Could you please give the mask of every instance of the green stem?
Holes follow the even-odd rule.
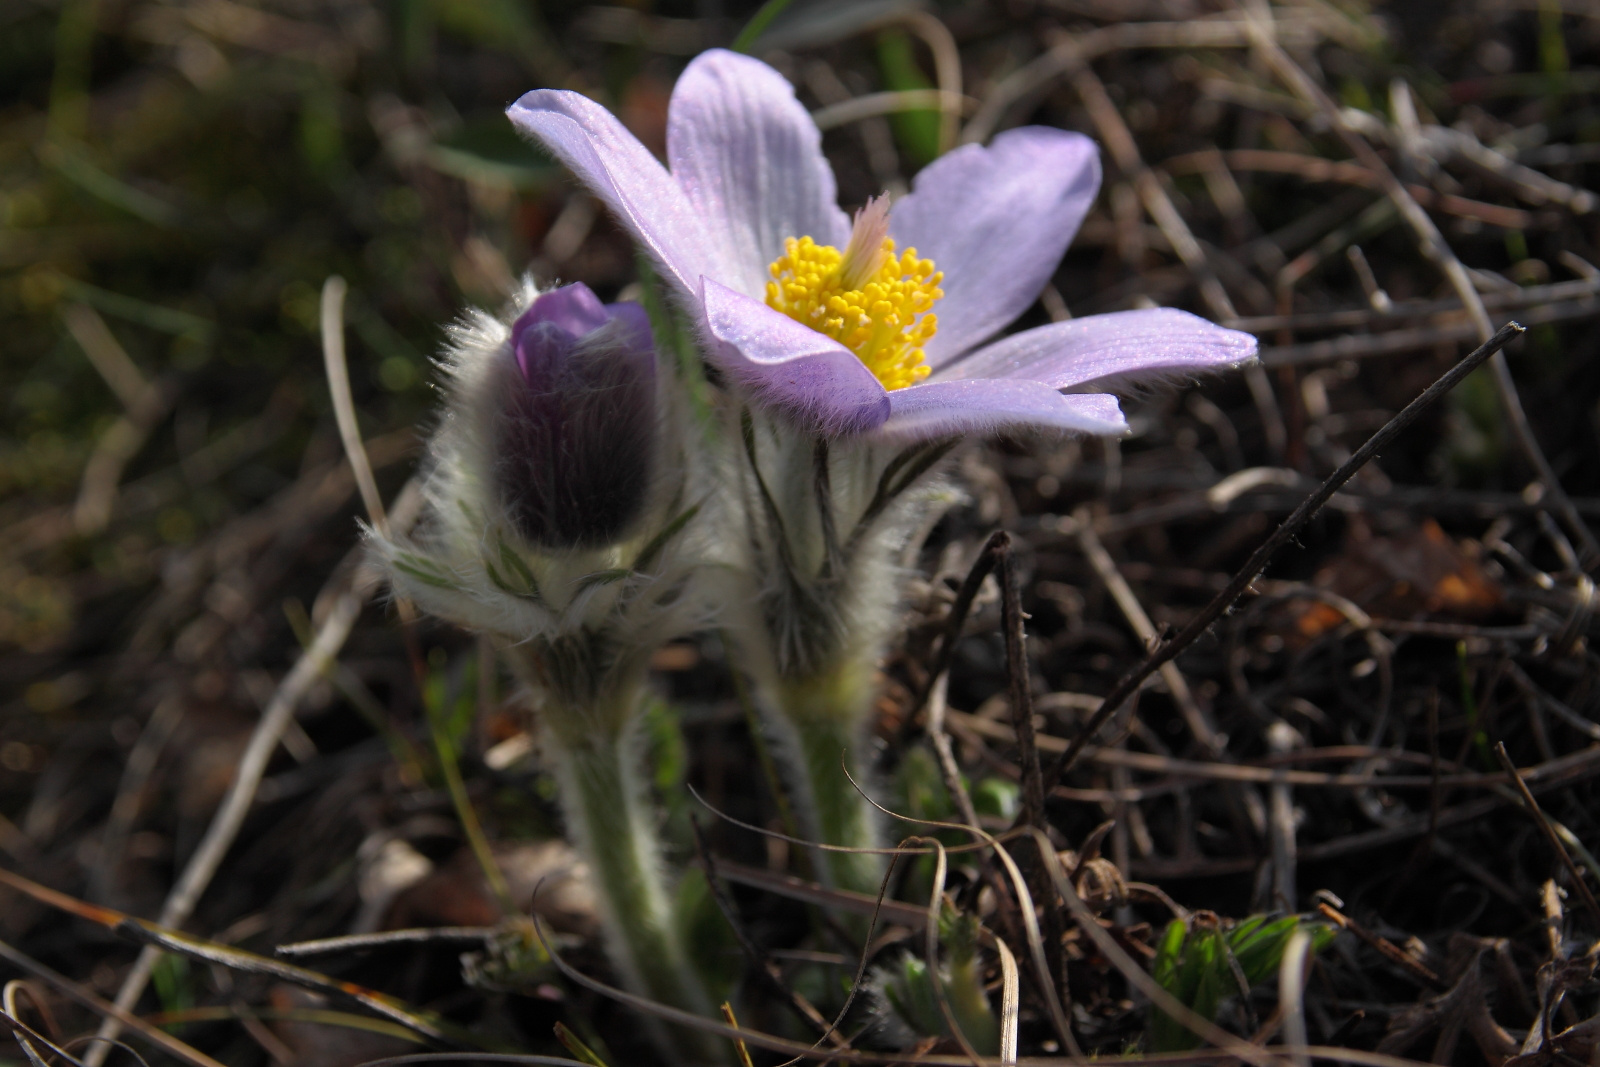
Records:
[[[861,792],[871,787],[863,759],[868,749],[870,715],[875,692],[870,665],[851,660],[806,678],[785,680],[775,685],[772,697],[781,721],[774,724],[794,776],[799,808],[812,824],[808,829],[821,843],[856,848],[881,848],[880,815]],[[817,850],[816,869],[831,886],[875,896],[879,891],[886,863],[882,855]]]
[[[797,820],[765,731],[762,726],[760,712],[743,672],[735,670],[731,672],[736,698],[744,715],[764,781],[774,801],[781,828],[788,837],[799,839],[803,830]],[[801,856],[800,873],[808,878],[814,874],[808,858]],[[725,644],[731,644],[731,639],[724,631],[723,638]]]
[[[767,0],[740,32],[731,47],[734,51],[748,53],[755,42],[777,16],[788,6],[791,0]]]
[[[628,736],[608,737],[603,731],[561,730],[550,729],[546,745],[550,768],[557,781],[570,833],[589,864],[598,893],[609,953],[628,986],[639,995],[709,1018],[714,1010],[712,999],[689,960],[673,914],[653,819],[643,789],[644,779]],[[681,1062],[724,1062],[726,1053],[704,1034],[676,1028],[658,1034]]]
[[[969,954],[963,959],[951,959],[948,968],[948,976],[944,978],[946,999],[963,1034],[978,1052],[991,1056],[997,1054],[999,1046],[998,1024],[984,987],[981,962],[975,955]]]

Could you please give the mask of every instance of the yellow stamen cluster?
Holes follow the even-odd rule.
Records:
[[[832,338],[856,354],[887,390],[899,389],[925,379],[931,371],[925,362],[923,347],[936,333],[937,319],[928,309],[944,295],[939,286],[943,276],[930,259],[919,259],[914,248],[897,255],[893,239],[885,236],[865,264],[852,241],[851,256],[807,236],[785,240],[785,253],[768,268],[772,279],[765,288],[767,305]]]

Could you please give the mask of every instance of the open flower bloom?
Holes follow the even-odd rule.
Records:
[[[666,168],[608,112],[582,95],[560,90],[530,91],[508,110],[514,123],[566,164],[615,213],[695,313],[708,356],[727,380],[756,404],[828,437],[863,434],[906,440],[1029,426],[1119,435],[1126,427],[1117,399],[1095,388],[1240,364],[1255,355],[1255,339],[1171,308],[1133,311],[1069,320],[987,342],[1031,305],[1050,277],[1096,195],[1100,177],[1097,151],[1089,138],[1052,128],[1024,127],[999,134],[990,146],[964,145],[928,165],[893,209],[876,200],[851,221],[836,203],[836,186],[815,125],[782,75],[758,60],[715,49],[691,61],[670,98]]]

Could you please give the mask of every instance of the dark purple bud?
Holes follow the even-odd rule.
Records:
[[[551,549],[599,548],[619,540],[642,511],[649,494],[657,447],[656,360],[646,313],[635,303],[604,305],[580,282],[540,296],[513,326],[509,352],[500,378],[506,395],[500,400],[494,472],[501,499],[518,532],[532,544]]]

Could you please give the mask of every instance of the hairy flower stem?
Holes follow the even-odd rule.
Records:
[[[715,1003],[689,959],[673,910],[653,821],[631,728],[611,737],[606,730],[583,730],[581,716],[546,716],[545,747],[548,767],[555,776],[569,831],[590,867],[598,897],[610,956],[630,988],[641,995],[702,1016],[713,1017]],[[653,1036],[682,1063],[722,1063],[728,1058],[715,1040],[695,1031],[652,1024]]]
[[[805,830],[822,843],[853,848],[880,848],[879,814],[861,792],[870,785],[863,770],[869,741],[870,714],[875,694],[871,657],[846,657],[844,661],[807,677],[784,679],[773,686],[770,696],[779,720],[775,725],[782,747],[788,748],[790,772],[801,780],[792,782],[802,819],[814,823]],[[881,855],[817,850],[815,868],[823,880],[834,887],[877,896],[886,863]]]

